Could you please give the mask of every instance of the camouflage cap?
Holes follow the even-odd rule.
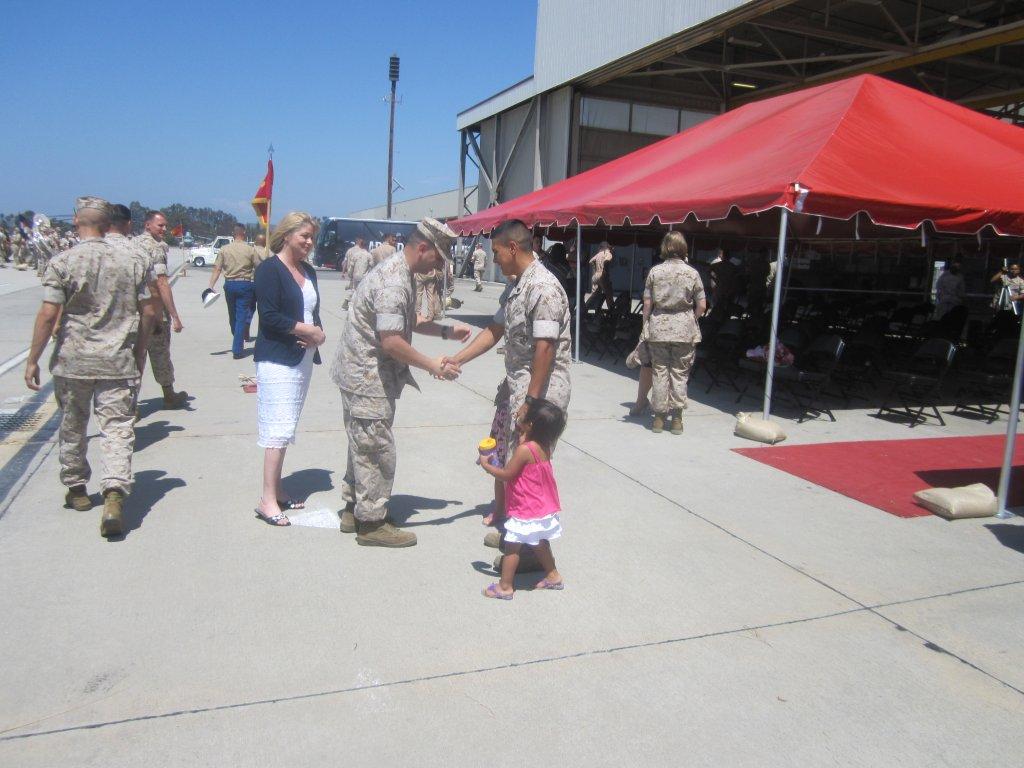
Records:
[[[86,209],[91,208],[99,210],[108,216],[111,214],[111,208],[109,203],[105,200],[101,198],[93,196],[84,196],[76,199],[75,210],[77,212]]]
[[[450,256],[451,249],[457,237],[456,233],[445,224],[433,218],[424,218],[417,224],[417,231],[431,243],[445,259]]]

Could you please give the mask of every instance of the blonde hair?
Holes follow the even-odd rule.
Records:
[[[665,235],[661,243],[660,251],[662,259],[677,257],[685,259],[688,254],[688,247],[685,238],[681,232],[671,231]]]
[[[314,239],[320,227],[309,213],[293,211],[285,215],[271,234],[269,246],[272,253],[279,253],[283,247],[286,239],[292,234],[307,225],[312,226]]]

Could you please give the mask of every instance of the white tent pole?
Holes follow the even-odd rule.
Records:
[[[1020,395],[1022,380],[1022,363],[1024,363],[1024,322],[1022,322],[1018,345],[1014,378],[1010,401],[1010,411],[1008,415],[1008,427],[1002,467],[998,487],[998,510],[997,517],[1002,519],[1011,518],[1014,514],[1007,509],[1007,504],[1009,487],[1021,399]]]
[[[771,325],[769,344],[766,353],[767,364],[764,399],[762,415],[764,419],[768,419],[770,415],[774,369],[775,350],[778,331],[786,241],[789,210],[783,207],[781,211],[778,245],[777,264],[773,289],[774,290]]]
[[[636,232],[635,232],[630,264],[631,273],[630,274],[630,285],[629,308],[631,313],[633,309],[633,296],[635,276],[635,260],[637,252],[638,236]]]
[[[576,286],[575,351],[575,362],[579,363],[580,359],[581,335],[580,337],[581,327],[582,298],[581,293],[581,262],[582,240],[582,228],[578,221],[577,225]]]

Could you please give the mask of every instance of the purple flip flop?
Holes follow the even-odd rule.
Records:
[[[514,592],[510,594],[504,594],[498,591],[498,583],[492,583],[487,588],[482,591],[484,597],[502,600],[513,600]]]
[[[535,585],[535,589],[552,590],[564,590],[564,582],[549,582],[547,579],[543,579]]]

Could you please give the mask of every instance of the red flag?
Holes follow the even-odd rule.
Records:
[[[267,228],[272,196],[274,174],[272,158],[268,160],[267,172],[252,201],[252,205],[255,212],[262,227]]]
[[[184,225],[180,224],[172,230],[172,235],[177,238],[180,238],[184,236]]]

